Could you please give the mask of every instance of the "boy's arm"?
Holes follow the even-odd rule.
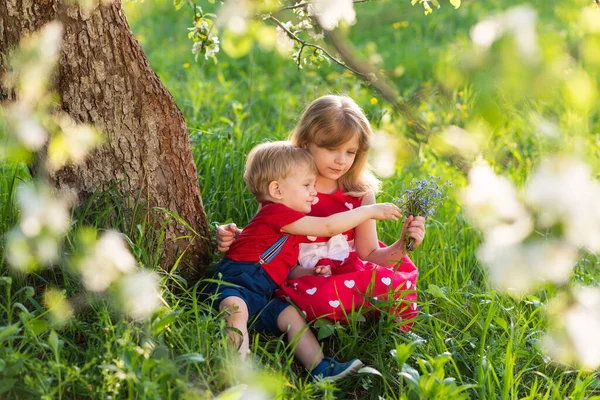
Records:
[[[328,217],[303,217],[296,221],[281,228],[282,231],[290,234],[312,236],[331,237],[351,229],[370,219],[385,219],[397,221],[401,214],[399,208],[395,205],[391,203],[382,203],[363,206],[344,212],[334,214]]]

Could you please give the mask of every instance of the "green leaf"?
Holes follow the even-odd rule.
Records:
[[[450,0],[451,5],[453,5],[457,10],[461,5],[461,0]]]
[[[46,320],[40,319],[36,319],[29,321],[27,324],[28,329],[35,335],[37,336],[43,333],[47,330],[48,326],[48,324]]]
[[[17,381],[17,379],[11,378],[0,379],[0,394],[5,393],[11,390],[14,386]]]
[[[329,323],[324,325],[318,330],[318,340],[321,340],[330,336],[335,332],[335,326]]]
[[[175,358],[175,362],[179,364],[180,363],[186,364],[203,363],[206,361],[205,357],[198,353],[188,353],[190,354],[185,354],[177,357]]]
[[[432,295],[436,298],[446,299],[446,297],[443,291],[439,286],[433,284],[429,284],[427,289],[426,292],[431,294]]]
[[[180,312],[174,312],[169,314],[164,317],[159,319],[154,323],[152,328],[153,330],[154,335],[156,335],[160,333],[168,326],[177,319],[177,317],[182,313]]]
[[[57,333],[53,330],[49,333],[48,342],[55,354],[59,353],[58,352],[59,341]]]
[[[364,367],[357,371],[358,373],[371,374],[375,375],[382,376],[382,375],[377,369],[370,367]]]
[[[0,343],[9,338],[10,338],[20,332],[19,323],[7,326],[1,327],[0,328]]]

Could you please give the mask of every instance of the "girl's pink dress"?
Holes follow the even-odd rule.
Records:
[[[327,277],[323,276],[310,275],[288,281],[276,295],[290,298],[306,315],[308,321],[320,318],[326,318],[334,321],[347,322],[347,317],[353,310],[363,305],[376,310],[383,308],[398,316],[400,330],[409,330],[417,313],[415,285],[418,274],[417,268],[408,257],[404,257],[395,267],[389,269],[360,259],[355,251],[354,242],[354,228],[342,234],[329,238],[307,236],[300,245],[299,264],[304,267],[311,268],[320,265],[331,265],[332,275]],[[310,216],[324,217],[360,206],[363,199],[344,195],[340,190],[333,194],[318,193],[311,211]],[[392,297],[395,301],[389,302]]]

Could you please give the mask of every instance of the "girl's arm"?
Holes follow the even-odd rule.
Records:
[[[331,216],[322,218],[316,217],[304,217],[296,221],[281,228],[282,231],[290,234],[312,236],[331,237],[349,230],[370,219],[384,219],[397,221],[401,214],[399,208],[395,205],[391,203],[383,203],[379,204],[373,204],[352,210],[331,215]]]
[[[356,227],[355,232],[355,244],[358,255],[362,260],[371,262],[389,268],[393,267],[406,255],[405,248],[404,238],[407,234],[414,238],[414,249],[423,241],[425,233],[424,217],[409,216],[405,222],[399,239],[394,243],[388,247],[380,248],[377,233],[375,221],[371,220],[367,221]],[[375,197],[373,193],[369,192],[363,197],[363,201],[361,207],[371,205],[375,203]]]

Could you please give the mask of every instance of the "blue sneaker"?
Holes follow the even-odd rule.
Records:
[[[344,363],[339,362],[326,356],[309,374],[309,382],[313,382],[316,380],[322,379],[331,381],[335,381],[355,373],[364,365],[359,359],[354,359]]]

